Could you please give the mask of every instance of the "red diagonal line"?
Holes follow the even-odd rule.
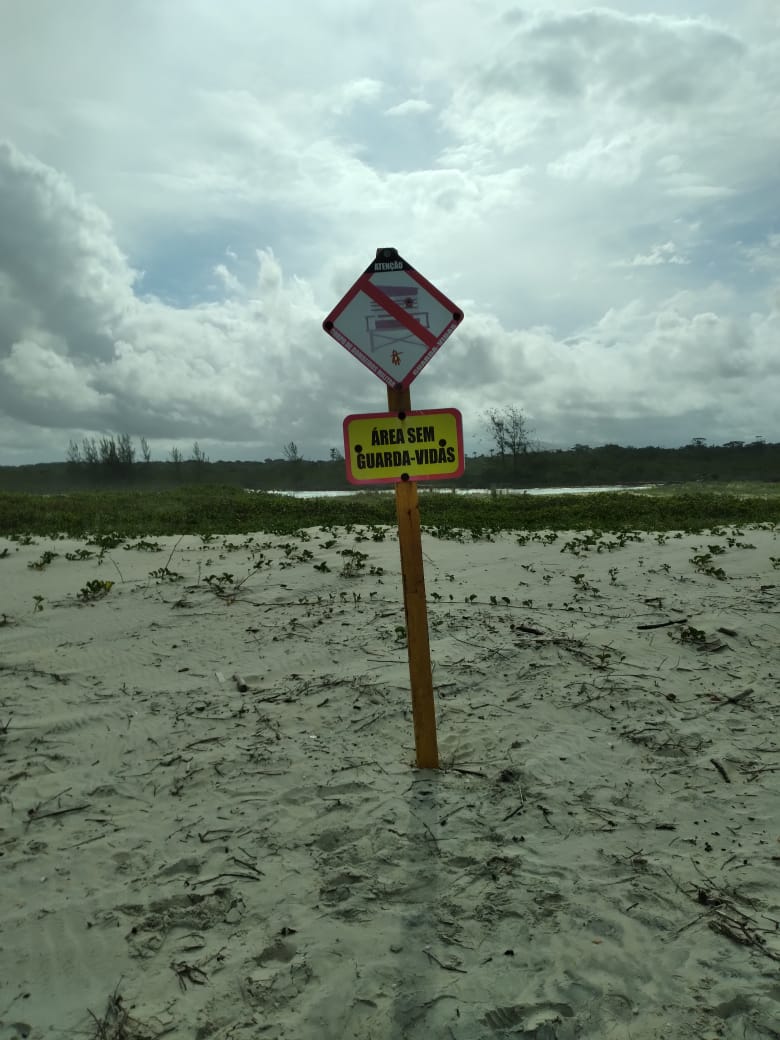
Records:
[[[455,304],[416,270],[408,268],[404,273],[419,285],[423,289],[446,310],[453,314],[458,310]]]
[[[335,322],[340,315],[358,294],[360,291],[360,279],[353,284],[353,285],[325,319],[327,321]]]
[[[415,320],[410,314],[397,304],[386,294],[382,292],[380,288],[374,285],[367,276],[363,276],[358,283],[360,289],[384,310],[418,338],[426,347],[431,348],[436,345],[437,339],[432,332]]]

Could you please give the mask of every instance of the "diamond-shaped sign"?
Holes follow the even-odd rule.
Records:
[[[464,318],[462,311],[392,249],[377,249],[377,256],[323,322],[324,330],[392,388],[407,388]]]

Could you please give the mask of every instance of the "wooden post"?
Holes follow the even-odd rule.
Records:
[[[415,481],[408,480],[395,483],[395,493],[402,575],[417,766],[421,768],[439,769],[439,765],[428,625],[417,486]],[[411,409],[409,390],[388,388],[388,411],[407,414]]]

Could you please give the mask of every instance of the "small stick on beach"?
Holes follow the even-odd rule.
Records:
[[[680,618],[678,619],[670,620],[663,622],[636,625],[638,630],[648,630],[661,628],[686,623],[689,618]]]
[[[89,808],[89,803],[85,803],[77,806],[44,812],[38,812],[36,808],[32,808],[28,810],[28,823],[33,821],[60,816],[75,812],[81,811]]]
[[[446,970],[463,974],[467,974],[466,970],[451,964],[447,964],[438,959],[431,951],[429,947],[425,946],[423,951],[429,959],[437,964],[442,968]]]
[[[731,783],[730,778],[727,773],[723,765],[715,758],[711,758],[710,761],[715,767],[718,771],[725,782]]]
[[[716,710],[728,704],[738,704],[751,695],[754,691],[754,687],[749,687],[735,695],[726,698],[718,704],[716,706]]]

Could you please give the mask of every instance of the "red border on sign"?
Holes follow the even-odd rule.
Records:
[[[352,470],[350,445],[348,435],[348,424],[353,420],[387,419],[399,416],[397,412],[354,413],[345,418],[342,425],[345,454],[347,481],[354,485],[383,484],[402,483],[401,477],[357,477]],[[463,437],[462,415],[458,409],[453,408],[414,410],[404,413],[410,419],[419,416],[442,414],[449,414],[454,416],[456,420],[457,444],[460,463],[457,471],[444,474],[410,475],[408,480],[416,482],[423,480],[450,480],[459,478],[465,472],[465,459]]]
[[[339,343],[390,387],[408,388],[413,381],[463,320],[463,312],[446,296],[426,279],[402,258],[397,257],[403,265],[403,271],[441,305],[453,315],[453,319],[437,337],[416,321],[369,279],[374,272],[374,261],[367,268],[323,321],[324,331]],[[427,348],[415,365],[400,381],[394,373],[387,371],[335,326],[340,315],[361,291],[399,322]]]

